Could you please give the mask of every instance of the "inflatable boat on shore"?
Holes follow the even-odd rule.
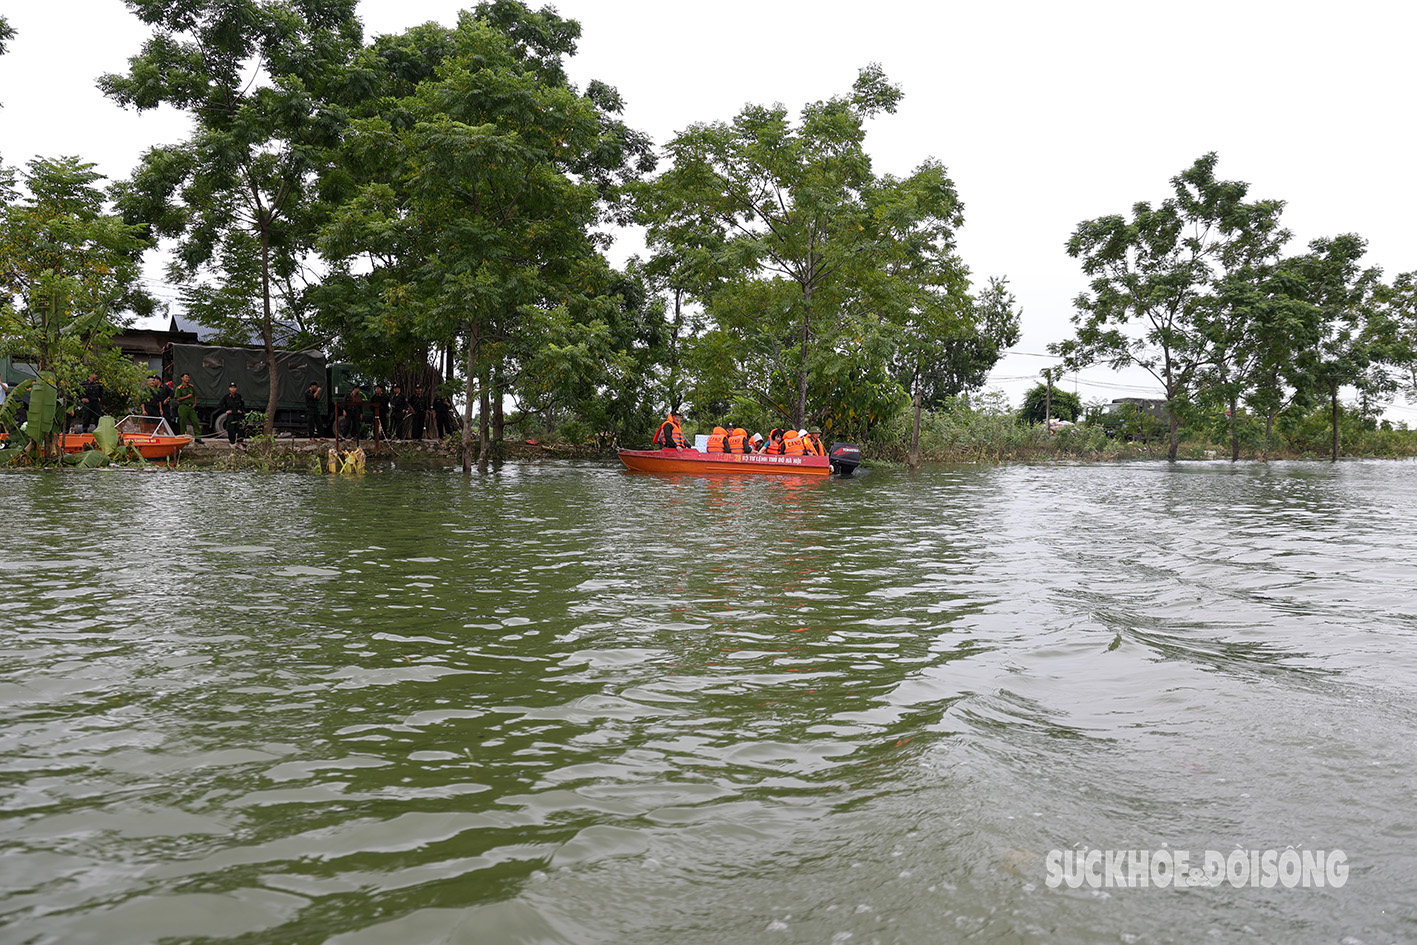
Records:
[[[185,435],[174,435],[164,419],[133,415],[129,415],[117,423],[117,430],[124,444],[135,447],[145,459],[171,461],[180,450],[192,442],[192,437]],[[63,434],[59,439],[64,452],[74,453],[94,449],[96,445],[94,435],[89,433],[79,434]]]

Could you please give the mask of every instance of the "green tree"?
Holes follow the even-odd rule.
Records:
[[[880,232],[870,214],[866,193],[877,183],[863,146],[865,121],[876,114],[893,112],[902,94],[875,65],[861,71],[850,95],[808,104],[794,124],[783,105],[745,107],[731,123],[695,123],[667,144],[673,167],[638,192],[638,206],[651,248],[678,258],[715,257],[715,278],[693,285],[714,325],[739,339],[744,366],[740,373],[762,403],[796,426],[804,425],[816,344],[828,345],[844,322],[857,271],[879,255],[872,238]]]
[[[610,330],[602,318],[614,305],[587,301],[605,293],[609,282],[593,229],[614,217],[620,190],[650,159],[649,142],[616,117],[624,105],[611,87],[592,81],[582,93],[568,83],[561,61],[574,53],[580,26],[548,9],[536,12],[512,0],[499,0],[462,15],[457,28],[422,27],[405,38],[376,43],[355,65],[371,87],[395,94],[365,99],[340,151],[351,187],[323,231],[321,245],[347,300],[357,300],[355,333],[368,337],[405,332],[464,352],[463,469],[488,460],[490,399],[519,378],[510,358],[560,377],[547,364],[585,363]],[[482,404],[476,452],[472,442],[472,410]]]
[[[23,176],[11,168],[0,168],[0,353],[32,359],[44,383],[56,384],[62,419],[65,398],[92,369],[118,388],[131,388],[135,379],[133,370],[109,343],[129,312],[149,313],[153,304],[140,290],[140,254],[148,245],[140,230],[108,212],[95,167],[75,157],[31,160]]]
[[[979,295],[960,300],[957,283],[935,293],[924,293],[925,304],[910,305],[903,319],[895,359],[912,405],[912,426],[908,457],[912,467],[920,463],[919,441],[922,409],[940,407],[961,394],[980,389],[1005,350],[1019,341],[1021,313],[1005,279],[993,278]],[[912,276],[901,281],[907,287],[923,282],[927,277]],[[950,272],[951,267],[943,266],[936,271]]]
[[[1383,286],[1379,288],[1378,301],[1383,307],[1388,329],[1386,340],[1385,360],[1397,371],[1397,383],[1410,398],[1417,399],[1417,271],[1398,274],[1391,286]]]
[[[1214,322],[1218,310],[1234,315],[1216,302],[1226,271],[1268,250],[1255,247],[1275,238],[1280,202],[1245,203],[1248,184],[1215,178],[1216,155],[1210,152],[1171,180],[1173,195],[1156,206],[1144,201],[1133,205],[1131,219],[1115,214],[1080,223],[1066,246],[1070,255],[1081,259],[1090,289],[1075,300],[1077,337],[1053,346],[1071,371],[1099,361],[1118,369],[1132,364],[1149,372],[1163,387],[1170,419],[1168,457],[1174,461],[1178,449],[1180,419],[1216,358]],[[1227,346],[1224,357],[1228,366],[1231,354]],[[1235,370],[1227,366],[1227,380]]]
[[[89,164],[73,156],[57,159],[33,159],[23,177],[10,168],[0,169],[0,197],[4,203],[0,221],[0,310],[4,319],[0,340],[6,352],[32,358],[40,371],[56,371],[62,380],[75,381],[96,338],[111,337],[126,311],[150,312],[152,303],[139,290],[139,255],[148,245],[140,229],[105,211],[105,195],[96,183],[104,178]]]
[[[1049,416],[1053,419],[1077,422],[1083,413],[1083,407],[1078,394],[1061,389],[1054,384],[1047,383],[1036,385],[1026,393],[1019,414],[1020,420],[1027,423],[1043,423]]]
[[[311,190],[323,159],[344,128],[345,114],[329,102],[329,92],[361,40],[352,0],[129,0],[128,7],[155,31],[123,75],[105,75],[99,85],[119,105],[143,111],[166,105],[190,114],[194,127],[190,138],[181,144],[150,149],[118,200],[128,220],[150,224],[158,235],[178,241],[170,276],[181,285],[191,315],[243,342],[254,332],[260,336],[268,365],[269,385],[265,432],[272,432],[278,393],[277,342],[288,343],[296,302],[293,294],[311,245],[317,210]]]
[[[1314,344],[1300,353],[1298,382],[1328,397],[1331,423],[1331,461],[1336,461],[1340,452],[1341,388],[1355,386],[1362,397],[1380,397],[1388,388],[1390,381],[1381,369],[1385,347],[1383,343],[1386,327],[1382,322],[1377,295],[1382,271],[1361,266],[1367,242],[1353,233],[1311,241],[1309,253],[1292,259],[1292,268],[1301,283],[1302,299],[1317,315],[1318,335]]]

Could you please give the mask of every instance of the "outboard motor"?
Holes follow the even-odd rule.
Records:
[[[860,450],[857,445],[846,443],[833,443],[828,452],[829,461],[833,471],[844,477],[850,477],[860,464]]]

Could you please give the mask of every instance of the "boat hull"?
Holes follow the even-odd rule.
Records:
[[[831,474],[830,460],[821,456],[785,456],[762,454],[735,454],[701,453],[692,449],[672,449],[668,450],[619,450],[619,457],[626,468],[641,472],[746,475],[785,475],[826,477]]]
[[[192,441],[191,436],[149,436],[141,434],[121,434],[124,444],[135,447],[144,458],[150,460],[169,460],[175,457],[178,452]],[[63,434],[60,439],[63,452],[75,453],[97,448],[93,434]]]

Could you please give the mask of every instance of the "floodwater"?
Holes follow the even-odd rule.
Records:
[[[0,943],[637,944],[1343,942],[1417,941],[1417,591],[1417,464],[1406,462],[996,466],[877,471],[849,482],[650,476],[594,464],[509,465],[487,476],[387,470],[356,479],[280,474],[109,470],[0,474],[5,533],[0,561]],[[1057,872],[1089,850],[1204,866],[1206,850],[1257,870],[1213,885],[1117,886],[1113,867]],[[1260,858],[1291,850],[1328,863],[1329,874],[1258,883]]]

